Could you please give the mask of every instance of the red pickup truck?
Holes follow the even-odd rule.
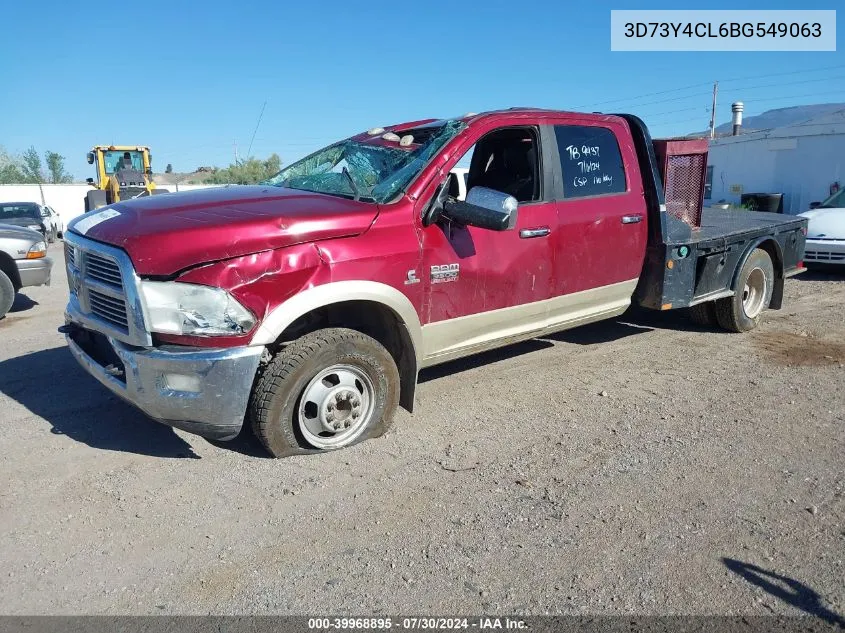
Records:
[[[422,368],[525,339],[621,315],[632,303],[659,310],[689,308],[694,318],[740,332],[754,328],[764,308],[780,308],[785,277],[801,271],[807,219],[751,212],[701,211],[704,164],[701,153],[677,154],[688,142],[653,142],[642,120],[630,115],[586,114],[520,108],[442,120],[426,120],[370,130],[317,151],[258,186],[231,186],[120,202],[73,221],[65,237],[70,294],[63,331],[74,357],[101,383],[160,422],[211,438],[232,439],[247,421],[273,456],[337,449],[383,433],[399,404],[412,411],[418,373]],[[451,169],[468,163],[465,197]]]

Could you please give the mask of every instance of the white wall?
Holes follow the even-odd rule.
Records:
[[[62,218],[65,224],[74,218],[84,213],[84,202],[86,194],[92,188],[86,184],[65,184],[59,185],[45,184],[41,185],[23,184],[16,185],[0,185],[0,202],[34,202],[52,207]],[[180,192],[207,188],[221,185],[181,185],[161,185],[161,188],[174,192],[178,189]]]
[[[730,192],[731,185],[741,185],[743,193],[784,193],[783,207],[784,213],[796,214],[808,210],[811,202],[822,201],[829,196],[829,189],[832,183],[839,182],[840,187],[845,187],[845,126],[842,112],[818,120],[766,132],[723,138],[711,142],[707,164],[713,167],[712,195],[709,204],[723,200],[738,204],[742,194]]]

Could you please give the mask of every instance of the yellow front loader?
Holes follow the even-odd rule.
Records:
[[[95,165],[97,178],[88,178],[87,182],[95,188],[87,192],[85,203],[86,212],[123,200],[162,193],[168,193],[168,190],[158,189],[152,180],[151,157],[149,147],[143,146],[98,145],[87,154],[88,163]]]

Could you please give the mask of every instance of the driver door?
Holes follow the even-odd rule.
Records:
[[[516,225],[512,230],[497,231],[459,225],[444,219],[422,229],[423,255],[422,280],[425,285],[422,315],[425,345],[425,364],[429,365],[494,347],[543,329],[548,311],[547,299],[553,297],[555,264],[552,239],[557,223],[556,204],[545,192],[550,190],[550,183],[542,172],[539,127],[520,125],[497,128],[482,134],[464,156],[470,158],[466,190],[481,185],[514,196],[519,203]]]

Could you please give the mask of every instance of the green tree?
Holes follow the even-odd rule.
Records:
[[[24,177],[20,169],[19,160],[11,155],[0,145],[0,184],[14,184],[24,182]]]
[[[268,158],[263,160],[252,157],[244,161],[240,161],[223,169],[218,169],[205,181],[214,184],[254,184],[264,180],[278,173],[282,163],[280,157],[274,153]]]
[[[45,160],[50,176],[49,181],[54,184],[67,183],[71,183],[73,179],[71,175],[65,171],[64,164],[64,157],[56,152],[49,151],[45,153]]]
[[[44,181],[42,170],[42,164],[40,156],[33,146],[23,153],[21,161],[21,169],[24,178],[24,182],[29,183],[40,183]]]
[[[169,174],[173,172],[173,169],[172,164],[168,163],[166,166],[165,171],[165,173]]]

